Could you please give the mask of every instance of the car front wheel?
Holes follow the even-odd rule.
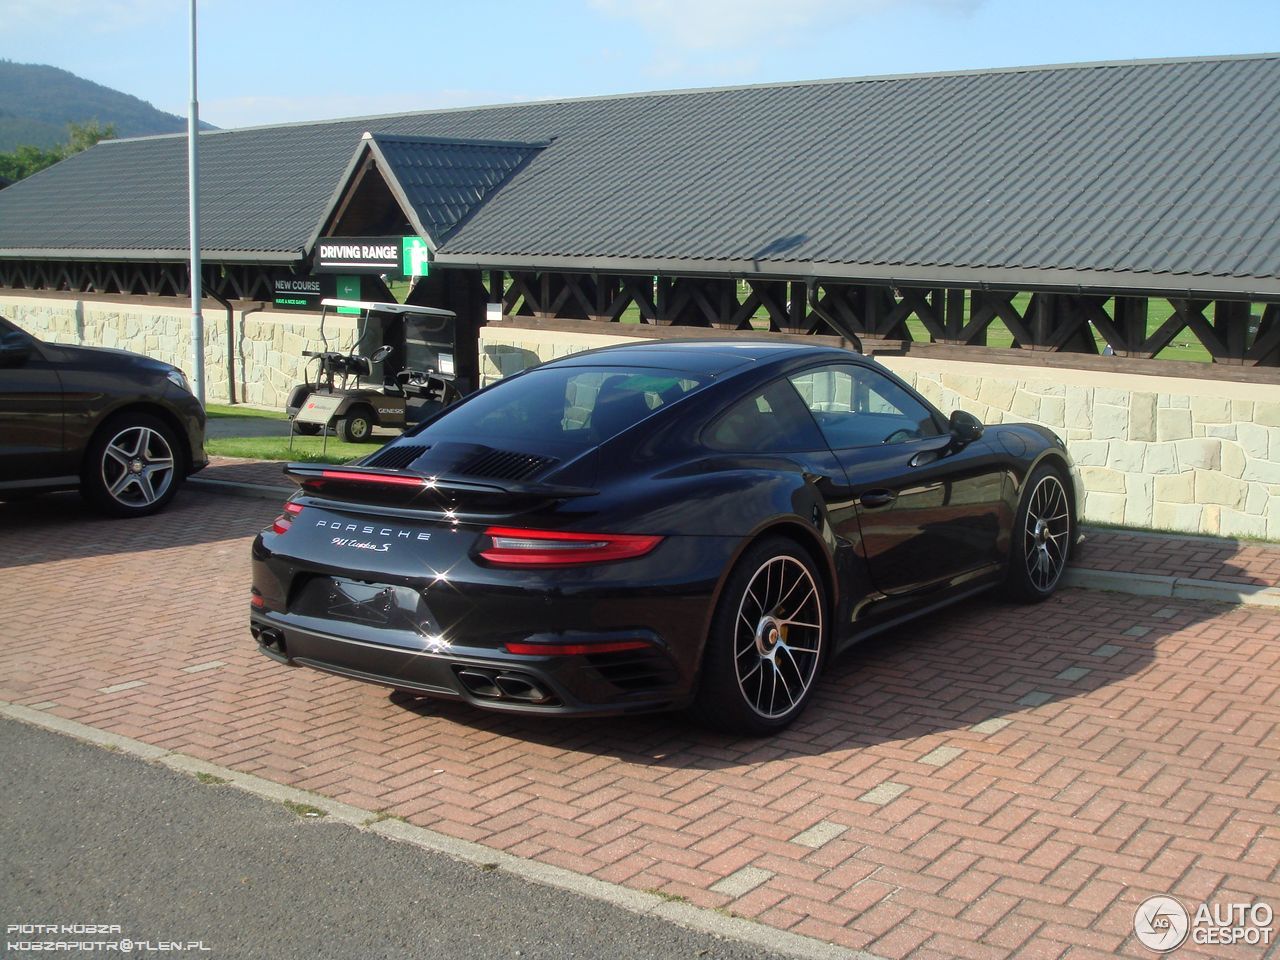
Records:
[[[181,478],[181,465],[174,433],[164,422],[150,415],[126,413],[111,419],[98,430],[88,449],[81,487],[87,499],[98,509],[115,516],[130,517],[150,514],[164,507],[175,495]]]
[[[1037,468],[1027,480],[1015,519],[1006,585],[1009,592],[1014,598],[1030,602],[1038,602],[1050,596],[1058,586],[1069,559],[1072,535],[1072,513],[1066,486],[1059,471],[1046,463]]]
[[[696,711],[707,724],[730,732],[759,735],[777,732],[792,723],[808,705],[828,643],[825,588],[814,561],[806,551],[787,539],[770,538],[753,545],[745,552],[728,579],[715,614],[705,654]]]

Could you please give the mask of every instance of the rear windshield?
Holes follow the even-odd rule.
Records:
[[[604,442],[658,410],[695,390],[707,380],[685,372],[653,368],[554,367],[532,371],[471,398],[430,424],[419,436],[436,442],[451,440],[488,444],[534,452],[553,452],[563,456]]]

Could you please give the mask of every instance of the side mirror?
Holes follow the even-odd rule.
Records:
[[[978,418],[964,410],[956,410],[950,415],[949,422],[950,432],[956,443],[964,445],[978,440],[984,433],[984,426]]]

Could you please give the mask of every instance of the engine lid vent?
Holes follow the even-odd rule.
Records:
[[[388,469],[403,469],[416,460],[430,448],[426,445],[396,445],[392,444],[377,453],[364,466]]]
[[[533,476],[558,461],[554,458],[510,451],[485,449],[460,464],[456,469],[461,476],[485,477],[507,480],[523,480]]]

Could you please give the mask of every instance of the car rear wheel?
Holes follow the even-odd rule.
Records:
[[[374,416],[371,410],[365,406],[358,406],[353,408],[341,419],[337,421],[336,431],[341,441],[353,443],[371,442],[374,438],[373,434]]]
[[[82,490],[91,504],[106,513],[122,517],[142,516],[159,510],[174,497],[181,478],[181,463],[177,453],[179,449],[172,429],[158,418],[142,413],[127,413],[111,419],[98,430],[87,451]]]
[[[322,433],[322,425],[314,423],[294,423],[294,429],[298,434],[308,436],[316,436]]]
[[[776,732],[791,724],[808,705],[828,643],[825,588],[813,559],[789,539],[769,538],[748,549],[730,575],[715,614],[704,658],[701,683],[695,710],[707,724],[730,732],[760,735]]]
[[[1014,598],[1029,602],[1038,602],[1052,595],[1060,582],[1070,555],[1072,532],[1072,513],[1066,486],[1058,470],[1047,464],[1036,469],[1027,480],[1015,520],[1006,585],[1008,591]]]

